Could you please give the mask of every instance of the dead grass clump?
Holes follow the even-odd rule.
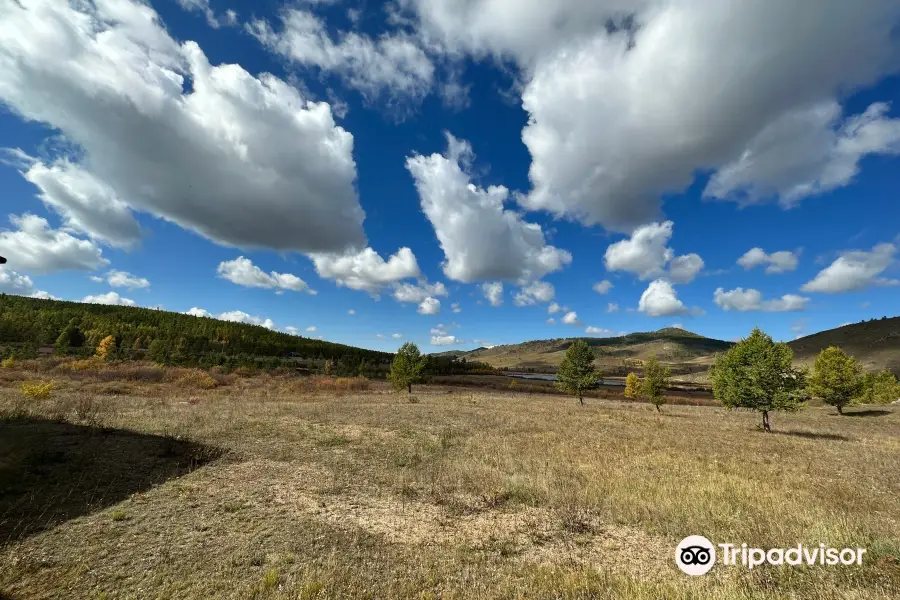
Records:
[[[97,378],[102,381],[115,381],[124,380],[138,382],[158,383],[164,381],[166,374],[165,369],[150,364],[128,363],[122,363],[101,365],[102,367],[96,374]]]
[[[23,395],[27,398],[35,400],[43,400],[51,397],[55,384],[51,381],[41,381],[30,383],[27,382],[22,384],[21,389]]]
[[[185,372],[176,380],[176,384],[182,387],[208,390],[218,387],[218,382],[206,372],[198,369],[193,369]]]
[[[334,378],[325,376],[314,376],[310,378],[310,382],[314,390],[318,392],[324,392],[345,393],[370,390],[371,383],[366,377],[355,377],[351,378],[343,377]]]

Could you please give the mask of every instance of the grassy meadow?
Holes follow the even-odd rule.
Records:
[[[413,395],[392,393],[384,383],[248,373],[225,374],[143,365],[103,366],[47,360],[21,362],[0,372],[0,598],[304,598],[538,598],[739,599],[762,598],[885,599],[900,597],[900,410],[896,406],[851,408],[841,417],[830,407],[811,406],[798,413],[773,415],[773,435],[760,432],[758,415],[711,406],[667,405],[659,415],[650,405],[625,401],[616,391],[588,399],[586,408],[560,395],[438,385],[413,387]],[[691,578],[674,566],[674,546],[689,534],[765,548],[823,544],[868,548],[861,567],[762,567],[753,570],[717,565],[708,575]],[[22,385],[52,381],[52,390],[23,395]]]

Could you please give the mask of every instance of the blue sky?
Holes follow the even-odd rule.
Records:
[[[24,0],[0,6],[0,186],[2,197],[0,291],[87,301],[129,303],[259,323],[304,335],[386,351],[409,339],[430,351],[549,338],[652,330],[676,324],[707,336],[735,340],[757,324],[782,341],[861,319],[895,315],[900,288],[900,202],[899,8],[894,1],[825,2],[812,20],[803,2],[770,1],[739,4],[672,0],[535,2],[434,0],[257,2],[98,0],[75,7],[51,0]]]

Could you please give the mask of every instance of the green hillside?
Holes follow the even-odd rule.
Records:
[[[123,358],[147,358],[161,363],[210,366],[261,357],[284,358],[291,357],[362,360],[380,363],[390,360],[391,354],[277,332],[258,326],[146,308],[101,305],[28,298],[19,296],[0,295],[0,357],[15,352],[20,355],[33,354],[53,346],[56,351],[74,354],[90,354],[104,337],[111,335],[116,338],[119,355]]]

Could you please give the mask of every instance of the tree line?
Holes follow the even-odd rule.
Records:
[[[760,411],[764,431],[771,432],[770,413],[776,411],[797,411],[809,400],[816,397],[842,414],[845,407],[858,403],[886,403],[900,399],[900,383],[889,370],[866,374],[857,360],[834,345],[822,350],[815,360],[812,370],[793,367],[793,352],[787,344],[775,342],[758,327],[749,336],[717,356],[711,371],[714,397],[727,407]],[[570,345],[557,373],[557,387],[576,396],[583,406],[584,391],[595,386],[601,374],[594,366],[594,354],[589,345],[580,340]],[[641,398],[655,405],[658,411],[665,400],[665,391],[669,386],[670,370],[652,357],[644,363],[644,379],[631,372],[626,378],[625,397]]]

